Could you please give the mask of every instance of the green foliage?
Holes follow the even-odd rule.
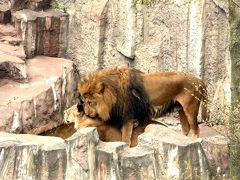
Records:
[[[240,179],[240,173],[239,175],[240,167],[240,145],[238,141],[238,143],[235,141],[231,140],[230,142],[230,146],[231,152],[230,150],[231,166],[231,179],[235,180]]]
[[[237,100],[235,105],[232,107],[230,119],[230,127],[231,135],[233,138],[233,140],[238,141],[240,142],[240,103],[239,105],[240,101],[238,100]]]
[[[55,5],[54,3],[54,8],[58,10],[63,11],[65,13],[66,13],[68,8],[69,8],[70,2],[69,1],[65,1],[65,2],[60,0],[56,0]]]
[[[240,91],[239,87],[240,81],[240,73],[239,75],[240,67],[240,50],[239,52],[240,44],[240,5],[239,1],[237,1],[229,0],[229,12],[230,16],[229,17],[230,31],[231,41],[230,46],[231,64],[232,62],[231,69],[232,74],[231,79],[231,89],[232,103],[231,114],[229,123],[230,127],[230,149],[231,157],[230,155],[231,163],[231,169],[230,167],[231,174],[231,178],[234,179],[240,179],[240,172],[239,174],[240,168],[240,106],[239,102],[240,96]]]
[[[235,105],[232,108],[230,119],[229,127],[230,133],[230,148],[231,170],[231,178],[234,179],[240,179],[240,173],[239,175],[240,167],[240,107],[239,100],[237,100]]]

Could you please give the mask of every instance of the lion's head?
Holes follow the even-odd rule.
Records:
[[[105,81],[107,80],[103,78],[101,73],[96,73],[95,75],[91,75],[87,78],[89,79],[85,79],[79,84],[78,88],[81,95],[81,97],[84,102],[84,111],[87,116],[92,117],[92,118],[97,117],[104,121],[108,121],[110,119],[111,113],[113,107],[116,103],[117,99],[117,95],[116,91],[113,87],[112,85],[116,83],[111,84],[113,83]]]
[[[88,127],[97,127],[103,124],[104,122],[96,118],[91,118],[85,115],[84,111],[83,110],[83,106],[80,104],[76,104],[74,105],[68,109],[64,111],[64,120],[66,124],[73,123],[74,123],[74,128],[76,129]]]
[[[74,105],[68,109],[64,111],[64,122],[67,124],[71,123],[75,123],[75,121],[78,117],[79,118],[83,117],[84,113],[83,111],[78,111],[78,104],[76,104]]]

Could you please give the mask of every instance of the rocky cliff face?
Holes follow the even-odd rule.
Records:
[[[46,137],[31,135],[17,135],[4,133],[0,133],[0,174],[3,179],[88,179],[193,179],[201,179],[206,180],[212,177],[208,162],[200,142],[194,141],[171,130],[161,126],[155,125],[140,137],[138,146],[130,149],[124,142],[103,142],[99,140],[96,129],[92,128],[86,128],[78,130],[73,136],[65,140],[55,137]]]
[[[224,121],[226,112],[224,111],[230,102],[230,76],[231,78],[229,45],[230,39],[228,1],[218,0],[185,0],[179,1],[173,0],[167,1],[157,0],[149,5],[135,4],[133,0],[124,1],[110,0],[92,1],[78,0],[69,7],[68,11],[70,15],[69,38],[69,46],[67,52],[68,56],[74,59],[82,73],[87,73],[106,66],[127,65],[146,71],[169,71],[176,70],[190,72],[202,78],[208,86],[209,96],[210,101],[209,108],[211,112],[211,120],[217,122]],[[218,109],[221,109],[220,113]],[[215,115],[221,113],[220,115]]]
[[[76,96],[76,90],[79,77],[78,70],[72,61],[56,57],[64,57],[66,52],[68,27],[68,14],[55,9],[45,9],[51,6],[51,0],[13,1],[5,0],[0,3],[0,110],[1,114],[0,119],[0,130],[3,131],[17,133],[25,133],[38,134],[57,126],[63,123],[63,111],[68,107],[72,105]]]

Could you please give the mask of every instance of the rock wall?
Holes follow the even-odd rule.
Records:
[[[79,75],[77,70],[72,61],[59,58],[54,58],[41,56],[37,56],[32,59],[28,59],[26,66],[27,68],[27,73],[29,80],[28,82],[23,84],[16,82],[8,81],[0,87],[0,110],[1,114],[0,121],[0,131],[3,131],[17,133],[23,133],[38,134],[57,126],[63,124],[63,111],[75,102],[77,95],[77,83],[79,79]]]
[[[55,137],[44,137],[32,135],[17,135],[0,132],[0,174],[2,179],[66,179],[144,179],[211,179],[212,175],[205,153],[200,142],[194,141],[167,128],[159,125],[154,125],[148,131],[140,136],[138,146],[130,149],[124,142],[103,142],[99,140],[97,132],[95,128],[86,128],[78,130],[73,136],[65,140]]]
[[[68,11],[70,15],[69,30],[69,44],[67,52],[69,58],[74,59],[81,73],[88,73],[100,68],[108,66],[117,66],[128,65],[146,71],[169,71],[176,70],[190,72],[200,77],[207,83],[210,99],[209,109],[212,113],[211,119],[217,122],[222,121],[225,117],[226,112],[224,111],[230,102],[230,82],[231,78],[229,46],[230,40],[228,1],[220,0],[184,0],[180,1],[172,0],[168,1],[158,0],[154,1],[150,5],[134,4],[135,1],[131,0],[126,1],[108,0],[95,1],[77,0],[69,6]],[[220,114],[218,117],[216,113]],[[220,113],[218,109],[221,109]]]
[[[48,9],[53,2],[50,0],[18,0],[12,1],[8,0],[0,1],[0,115],[0,131],[16,133],[25,133],[38,134],[63,124],[63,111],[75,102],[77,94],[77,85],[79,78],[79,74],[77,69],[72,60],[62,59],[66,54],[68,27],[68,14],[56,9]]]
[[[16,12],[12,15],[15,23],[15,27],[17,31],[17,33],[23,41],[23,46],[24,44],[25,52],[28,59],[37,55],[42,55],[54,57],[64,57],[66,52],[67,39],[68,27],[68,15],[60,11],[52,9],[51,10],[41,11],[40,12],[34,11],[28,9],[24,9]]]

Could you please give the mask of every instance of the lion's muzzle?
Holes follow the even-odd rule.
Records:
[[[72,122],[69,120],[69,109],[68,109],[64,111],[64,121],[67,125],[68,124]]]

